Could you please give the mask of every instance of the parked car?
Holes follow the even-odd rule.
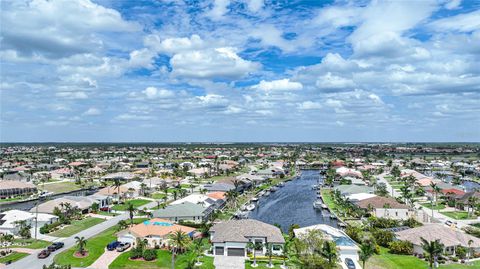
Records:
[[[106,207],[102,207],[101,206],[100,211],[108,212],[110,208],[107,206]]]
[[[47,247],[48,251],[53,252],[63,247],[64,245],[64,243],[62,242],[55,242],[51,245]]]
[[[453,222],[449,220],[448,220],[444,223],[448,226],[452,226],[453,224]]]
[[[121,243],[116,247],[118,248],[116,248],[118,252],[122,252],[129,248],[130,247],[130,243]]]
[[[47,249],[45,249],[41,251],[37,256],[39,259],[44,259],[46,258],[50,255],[50,251]]]
[[[119,246],[120,242],[118,241],[114,241],[110,243],[107,246],[107,250],[112,251],[114,250]]]
[[[354,263],[352,259],[348,258],[345,258],[345,264],[346,264],[348,269],[354,269],[356,268]]]

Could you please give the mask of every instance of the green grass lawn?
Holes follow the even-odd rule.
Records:
[[[23,200],[29,197],[27,196],[18,196],[20,197],[8,198],[4,199],[0,199],[0,203],[6,202],[17,201]]]
[[[28,239],[15,239],[11,247],[18,247],[34,249],[38,249],[47,247],[52,243],[47,241],[42,240]]]
[[[59,193],[68,192],[80,189],[82,187],[81,186],[76,184],[73,182],[59,182],[61,183],[45,184],[43,187],[43,189],[50,192]]]
[[[157,260],[148,262],[146,261],[133,261],[129,259],[130,255],[130,251],[123,253],[116,259],[110,264],[109,269],[122,269],[131,268],[154,269],[167,269],[171,268],[171,252],[164,250],[157,250]],[[186,265],[188,260],[188,254],[185,254],[176,256],[175,268],[179,269],[183,269],[187,267]],[[203,263],[201,267],[197,267],[203,269],[214,269],[213,262],[213,257],[203,257],[200,259]]]
[[[72,223],[64,228],[60,230],[55,231],[49,234],[49,235],[57,237],[68,237],[88,228],[105,221],[104,219],[89,217],[88,217],[81,220],[72,221]]]
[[[0,258],[0,263],[4,263],[8,261],[14,262],[23,258],[29,255],[30,254],[18,252],[12,252],[12,253],[5,257]]]
[[[368,260],[366,264],[366,268],[371,269],[408,269],[412,268],[419,269],[428,269],[428,263],[423,260],[410,255],[402,255],[390,254],[387,249],[382,247],[380,251],[380,255],[374,255]],[[474,269],[480,269],[480,261],[476,261],[471,265],[456,264],[442,265],[438,268],[447,269],[465,269],[469,268]]]
[[[113,210],[120,211],[124,211],[128,208],[128,204],[130,203],[133,204],[134,207],[138,209],[144,209],[141,207],[153,201],[148,200],[140,199],[139,199],[134,199],[136,200],[131,200],[127,201],[123,204],[118,204],[113,206],[112,209]]]
[[[267,269],[270,267],[267,267],[269,263],[268,261],[258,261],[257,259],[257,267],[252,267],[253,263],[253,260],[251,261],[246,260],[245,263],[245,269],[252,269],[256,268]],[[280,268],[280,267],[283,263],[283,261],[278,260],[274,260],[272,259],[273,268]],[[287,258],[286,263],[286,265],[289,266],[289,262]]]
[[[54,259],[55,263],[62,265],[69,265],[69,264],[73,267],[85,267],[89,266],[101,256],[105,252],[105,248],[107,244],[115,240],[118,226],[116,225],[91,238],[87,239],[87,245],[86,247],[89,252],[89,256],[82,258],[77,258],[73,256],[74,252],[76,251],[76,247],[70,248],[56,255]],[[144,218],[135,218],[133,223],[139,223],[148,219]]]
[[[451,218],[459,220],[464,219],[477,219],[475,218],[477,217],[473,216],[468,217],[468,213],[464,211],[456,211],[452,212],[440,212],[440,213],[445,215],[446,216],[451,217]]]
[[[153,193],[151,196],[151,198],[155,199],[160,200],[164,199],[166,197],[165,193],[161,192],[163,193],[155,192],[157,193]]]
[[[333,199],[332,195],[332,191],[327,189],[322,189],[321,192],[322,199],[329,209],[335,213],[340,217],[337,213],[342,212],[341,207],[338,205],[336,203]]]
[[[445,205],[441,204],[437,204],[436,207],[434,204],[433,209],[436,210],[441,210],[445,209]],[[431,209],[432,209],[432,207],[430,203],[423,203],[420,205],[426,208]]]

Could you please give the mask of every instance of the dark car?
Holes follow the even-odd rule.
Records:
[[[112,251],[116,249],[120,243],[121,242],[115,241],[112,242],[107,245],[107,250]]]
[[[119,252],[123,252],[124,251],[130,247],[130,243],[120,243],[117,247],[117,251]]]
[[[64,243],[62,242],[55,242],[47,248],[50,252],[53,252],[63,247],[64,245]]]
[[[348,269],[354,269],[356,268],[354,263],[352,259],[348,258],[345,258],[345,264],[346,264]]]
[[[50,251],[47,249],[43,250],[36,256],[40,259],[44,259],[46,258],[50,255]]]
[[[101,206],[100,211],[103,211],[108,212],[110,208],[108,207],[102,207]]]

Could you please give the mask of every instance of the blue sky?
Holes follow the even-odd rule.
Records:
[[[480,141],[480,1],[269,1],[255,0],[233,1],[119,1],[115,0],[15,1],[1,1],[0,84],[1,110],[0,141],[116,142],[239,141],[308,141],[321,142],[344,141]]]

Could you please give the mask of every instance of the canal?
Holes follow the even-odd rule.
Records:
[[[337,220],[331,219],[328,211],[313,209],[313,203],[316,199],[316,191],[311,188],[320,179],[319,170],[302,170],[300,178],[287,182],[284,187],[273,193],[269,196],[260,198],[256,208],[249,214],[249,218],[259,220],[271,224],[280,224],[283,231],[287,233],[288,227],[292,224],[297,224],[303,227],[318,224],[327,224],[337,228]]]

